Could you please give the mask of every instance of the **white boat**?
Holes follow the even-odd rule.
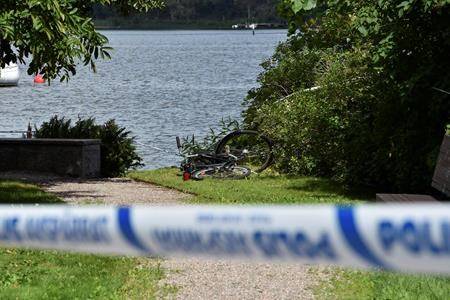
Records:
[[[20,71],[18,65],[13,63],[11,63],[0,69],[0,86],[15,86],[18,84],[20,75]]]

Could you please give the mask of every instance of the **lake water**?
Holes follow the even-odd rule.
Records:
[[[98,61],[98,71],[95,75],[85,67],[79,69],[77,75],[67,83],[53,82],[51,86],[45,85],[33,85],[31,76],[26,75],[26,66],[21,66],[22,71],[20,85],[12,88],[0,88],[0,130],[25,130],[28,122],[39,125],[54,115],[64,116],[75,119],[79,115],[84,117],[93,116],[101,123],[113,117],[121,125],[132,131],[139,143],[138,149],[143,158],[147,168],[175,165],[180,159],[174,154],[169,154],[141,144],[145,144],[176,153],[175,136],[200,135],[205,134],[209,127],[217,127],[219,119],[230,117],[240,120],[242,101],[248,90],[257,85],[256,79],[261,70],[260,63],[270,57],[278,43],[286,39],[286,30],[260,30],[253,36],[250,31],[109,31],[103,32],[109,39],[113,49],[111,61]]]

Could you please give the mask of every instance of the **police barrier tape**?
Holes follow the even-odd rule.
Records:
[[[422,204],[406,205],[382,204],[384,205],[337,206],[248,206],[231,207],[185,206],[153,207],[145,206],[123,207],[87,206],[82,207],[66,206],[0,206],[0,245],[6,247],[26,247],[42,249],[55,249],[81,252],[132,255],[203,257],[227,259],[290,261],[297,263],[341,265],[362,268],[380,268],[404,272],[450,274],[450,205],[441,204],[429,205]]]

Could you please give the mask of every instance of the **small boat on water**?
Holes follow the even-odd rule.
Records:
[[[20,76],[20,71],[18,65],[13,63],[11,63],[0,69],[0,86],[15,86],[18,84]]]

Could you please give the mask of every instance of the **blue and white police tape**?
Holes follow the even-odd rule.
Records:
[[[133,255],[152,255],[271,261],[288,261],[296,263],[340,265],[361,268],[380,268],[404,272],[450,274],[450,205],[441,204],[431,205],[385,205],[333,206],[249,206],[217,207],[195,206],[153,207],[146,206],[124,207],[24,206],[20,207],[0,206],[0,245],[6,247],[25,247],[43,249],[56,249],[82,252]]]

